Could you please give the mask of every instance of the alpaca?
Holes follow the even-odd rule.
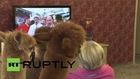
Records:
[[[29,60],[29,56],[35,47],[36,43],[35,39],[27,34],[28,33],[24,33],[20,31],[6,32],[1,32],[0,30],[0,38],[4,43],[4,47],[2,55],[2,59],[1,74],[1,79],[26,79],[26,68],[22,68],[24,67],[21,65],[20,66],[20,71],[16,72],[12,71],[7,71],[7,58],[20,58],[20,62],[26,61],[26,60],[28,61]]]
[[[49,61],[51,62],[48,66],[48,62],[47,64],[45,64],[44,68],[42,68],[39,78],[40,79],[66,79],[67,73],[69,69],[70,64],[67,62],[73,63],[73,61],[79,52],[80,48],[80,47],[83,43],[85,39],[86,35],[86,34],[83,28],[79,25],[75,23],[71,22],[61,22],[51,29],[50,34],[46,33],[38,34],[34,35],[34,38],[39,39],[43,41],[47,41],[49,40],[48,46],[44,56],[44,61]],[[57,61],[57,63],[56,64],[52,63],[53,61]],[[65,66],[65,68],[61,68],[63,62],[63,66]]]
[[[36,39],[35,39],[37,43],[38,49],[36,50],[37,52],[37,54],[34,61],[36,67],[37,66],[40,64],[37,62],[42,61],[43,61],[45,50],[46,52],[47,48],[48,41],[43,41]],[[39,79],[39,76],[41,71],[41,67],[39,68],[27,68],[26,75],[26,79]],[[35,35],[41,33],[49,33],[51,29],[50,27],[39,27],[41,28],[37,28],[35,31]]]

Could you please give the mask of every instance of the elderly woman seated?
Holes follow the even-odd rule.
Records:
[[[76,70],[72,71],[69,72],[67,76],[67,79],[114,79],[114,71],[111,66],[110,66],[104,62],[105,60],[105,56],[103,48],[97,43],[94,41],[85,41],[85,42],[81,48],[81,52],[78,56],[79,66]]]

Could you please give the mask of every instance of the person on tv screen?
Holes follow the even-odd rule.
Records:
[[[53,16],[48,16],[44,19],[45,23],[45,26],[50,27],[54,27],[54,21],[52,17]]]
[[[55,24],[62,22],[63,22],[62,16],[60,15],[56,15],[55,20],[56,18]]]
[[[30,26],[34,24],[34,20],[31,20],[30,22]]]
[[[28,33],[29,28],[30,24],[30,19],[27,15],[25,18],[24,16],[24,21],[22,25],[18,26],[16,30],[20,30],[26,33]]]
[[[76,70],[72,71],[69,72],[67,76],[67,79],[115,79],[114,76],[114,71],[112,67],[105,63],[105,54],[103,49],[97,42],[88,40],[86,41],[85,41],[83,45],[81,47],[81,52],[78,56],[77,58],[79,62],[79,66]]]
[[[37,16],[35,16],[34,19],[34,24],[31,25],[28,32],[29,35],[33,36],[36,29],[43,26],[39,21],[39,17]]]

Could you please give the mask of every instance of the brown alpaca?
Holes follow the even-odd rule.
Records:
[[[79,52],[80,47],[83,43],[85,39],[85,32],[83,28],[79,25],[72,22],[60,22],[62,23],[58,24],[53,28],[52,29],[50,35],[44,33],[40,34],[37,35],[37,33],[34,37],[37,39],[39,39],[43,41],[48,41],[48,39],[50,39],[47,50],[44,56],[44,61],[49,61],[51,62],[50,65],[48,66],[44,66],[46,67],[42,68],[39,79],[66,79],[67,71],[68,73],[69,68],[62,68],[61,65],[60,61],[61,62],[63,63],[63,66],[68,67],[70,66],[68,62],[66,61],[69,61],[72,65],[72,63],[76,56]],[[56,61],[60,62],[56,64],[56,69],[55,66],[53,62],[52,64],[52,61]]]
[[[27,34],[20,31],[12,31],[14,32],[9,32],[3,33],[5,32],[0,32],[0,38],[4,43],[4,47],[2,55],[2,66],[1,71],[2,69],[1,74],[1,79],[26,79],[26,68],[23,68],[21,64],[20,66],[20,70],[19,72],[7,71],[7,67],[6,62],[7,64],[7,58],[20,58],[20,62],[22,62],[28,60],[29,60],[29,56],[33,50],[35,46],[36,42],[35,39]]]
[[[43,41],[36,39],[37,44],[38,48],[37,50],[37,54],[34,61],[36,67],[37,66],[39,65],[39,61],[43,61],[44,56],[45,52],[47,49],[47,47],[48,41]],[[39,76],[41,71],[41,67],[39,68],[35,68],[31,67],[33,68],[27,68],[26,75],[27,76],[26,79],[39,79]],[[37,28],[35,32],[35,36],[36,34],[45,33],[50,33],[51,28],[49,27],[39,27],[41,28]]]

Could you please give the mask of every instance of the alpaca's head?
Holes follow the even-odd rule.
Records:
[[[35,37],[34,37],[37,43],[37,47],[39,47],[35,50],[37,51],[36,57],[38,57],[42,59],[43,59],[44,54],[47,49],[47,48],[49,41],[49,40],[44,41]],[[46,26],[42,26],[44,27],[37,28],[35,31],[35,35],[34,36],[42,34],[46,33],[44,34],[50,35],[50,32],[51,28]]]
[[[9,53],[11,51],[15,52],[15,56],[18,55],[23,55],[23,53],[27,55],[30,55],[31,53],[32,51],[33,53],[36,43],[35,39],[26,33],[19,31],[15,31],[11,32],[0,32],[0,38],[4,43],[6,47],[4,49],[10,48],[8,49]],[[18,53],[19,52],[21,53]]]
[[[44,27],[37,28],[35,31],[35,36],[39,34],[43,34],[44,33],[50,35],[50,32],[51,28],[46,26],[42,26]],[[47,45],[49,41],[48,39],[48,41],[44,41],[39,39],[35,37],[34,37],[40,50],[46,50],[47,49]]]
[[[81,28],[83,27],[79,25],[72,22],[62,22],[53,27],[49,33],[44,33],[33,36],[43,41],[48,41],[49,39],[48,50],[49,48],[51,52],[52,51],[55,53],[60,53],[67,57],[72,58],[76,57],[79,52],[80,48],[80,47],[83,43],[85,39],[86,34],[83,28]]]

